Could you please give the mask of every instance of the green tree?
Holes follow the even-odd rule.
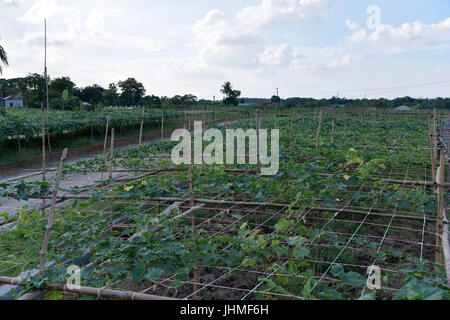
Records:
[[[8,58],[6,52],[2,46],[0,46],[0,60],[4,65],[8,66]],[[2,74],[2,67],[0,64],[0,74]]]
[[[24,97],[25,103],[28,107],[33,108],[40,108],[41,102],[45,101],[44,100],[45,86],[45,78],[41,74],[34,73],[20,79],[17,84],[19,93],[20,91]],[[60,94],[57,98],[61,98]]]
[[[276,95],[274,95],[271,97],[271,101],[274,103],[280,103],[281,101],[280,97]]]
[[[120,100],[122,104],[129,105],[135,105],[139,104],[144,96],[146,91],[143,84],[137,81],[133,78],[128,78],[127,80],[118,82],[118,86],[121,90]]]
[[[238,90],[234,90],[230,82],[225,82],[223,86],[222,85],[221,93],[225,95],[225,97],[223,100],[224,104],[237,106],[239,103],[239,98],[242,92]]]
[[[95,84],[94,85],[88,86],[82,89],[74,88],[74,96],[76,96],[84,102],[88,102],[92,104],[99,104],[104,99],[103,93],[106,90],[99,85]]]
[[[59,77],[61,78],[56,78],[51,80],[49,84],[49,91],[53,91],[52,95],[59,97],[60,97],[63,92],[63,91],[67,89],[69,93],[69,95],[72,95],[74,90],[75,84],[69,77]]]
[[[157,96],[153,95],[149,96],[145,96],[142,101],[147,106],[159,108],[161,108],[162,104],[162,103],[161,99]]]
[[[108,89],[107,88],[104,92],[103,90],[103,101],[105,105],[117,105],[119,102],[119,96],[117,87],[114,83],[110,83]]]

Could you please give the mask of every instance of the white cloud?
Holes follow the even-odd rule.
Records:
[[[326,16],[326,5],[329,0],[263,0],[259,6],[249,6],[242,9],[233,18],[226,18],[223,12],[219,10],[212,10],[194,24],[193,28],[194,36],[194,44],[198,49],[196,57],[191,62],[181,58],[176,65],[178,70],[182,70],[182,65],[186,63],[186,70],[192,70],[192,66],[198,65],[204,68],[205,66],[230,68],[251,69],[255,70],[265,65],[273,65],[288,66],[297,57],[290,47],[284,44],[280,46],[266,46],[264,35],[267,29],[286,22],[306,19],[319,16]]]
[[[418,21],[411,23],[405,23],[399,27],[395,27],[391,25],[382,25],[378,27],[373,31],[369,33],[366,29],[360,28],[356,28],[354,24],[348,21],[347,26],[354,32],[346,39],[349,43],[358,44],[369,44],[386,53],[395,53],[411,51],[426,50],[437,50],[450,47],[450,17],[446,20],[432,24],[425,24]]]
[[[291,64],[292,60],[301,56],[299,53],[295,53],[293,49],[289,44],[285,43],[278,47],[267,47],[259,56],[259,60],[262,64],[269,65],[283,65],[285,66]]]
[[[352,20],[347,19],[345,22],[346,26],[351,30],[356,30],[360,28],[359,24],[356,23],[351,21]]]
[[[17,6],[24,3],[24,1],[22,0],[3,0],[3,2],[7,4],[9,6]]]
[[[292,20],[303,20],[315,17],[326,17],[328,0],[263,0],[261,5],[255,6],[250,6],[243,9],[237,14],[236,19],[238,24],[251,29],[257,29],[266,28]]]
[[[23,16],[21,20],[25,22],[36,23],[42,23],[45,18],[50,18],[59,13],[62,13],[64,10],[64,6],[62,6],[58,0],[38,0],[31,6]]]

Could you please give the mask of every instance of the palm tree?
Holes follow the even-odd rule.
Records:
[[[8,60],[7,55],[5,51],[1,45],[0,47],[0,61],[7,66],[8,64]],[[0,64],[0,76],[2,73],[2,68]]]

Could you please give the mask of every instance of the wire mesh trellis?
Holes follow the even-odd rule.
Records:
[[[101,288],[186,299],[299,299],[316,299],[312,294],[308,297],[302,296],[293,287],[304,287],[310,278],[314,281],[310,290],[342,288],[342,279],[335,275],[334,266],[339,265],[360,274],[377,262],[381,262],[383,273],[392,280],[379,291],[378,296],[390,298],[403,284],[395,276],[404,274],[413,263],[405,259],[405,254],[423,260],[433,261],[436,250],[442,249],[435,244],[436,231],[434,223],[436,218],[426,213],[424,208],[416,207],[410,210],[401,209],[397,201],[382,201],[384,195],[393,190],[406,193],[416,191],[429,195],[433,193],[433,185],[427,185],[432,174],[429,165],[407,164],[378,170],[371,178],[379,180],[379,184],[363,182],[341,188],[338,184],[331,194],[366,194],[365,198],[350,197],[346,202],[336,198],[331,201],[309,196],[302,197],[293,205],[278,194],[270,194],[268,202],[256,201],[248,194],[223,192],[201,188],[201,198],[196,197],[195,205],[204,205],[195,213],[195,225],[191,226],[191,215],[182,216],[174,224],[168,221],[191,209],[188,192],[176,197],[158,194],[153,197],[108,197],[107,191],[95,201],[91,199],[112,186],[96,187],[80,195],[64,195],[73,203],[59,207],[55,220],[52,248],[55,257],[74,259],[80,252],[76,234],[88,234],[87,239],[98,245],[98,239],[107,239],[113,250],[116,239],[119,246],[138,231],[154,229],[162,224],[165,231],[157,230],[153,237],[172,237],[168,245],[178,241],[189,242],[200,234],[205,241],[220,239],[214,262],[207,261],[208,255],[191,258],[187,274],[180,276],[180,270],[167,271],[156,266],[150,280],[133,281],[129,275],[109,283],[99,281]],[[311,253],[307,259],[284,254],[263,256],[255,263],[244,257],[239,261],[227,264],[227,259],[248,243],[249,235],[253,242],[268,237],[265,249],[274,248],[279,242],[289,249],[294,245],[289,243],[295,237],[309,240],[301,244]],[[186,174],[181,170],[157,170],[146,173],[144,168],[137,168],[132,172],[121,172],[126,181],[115,180],[113,184],[115,188],[127,188],[143,182],[172,181]],[[0,275],[14,276],[33,267],[38,251],[18,245],[11,254],[1,257]],[[113,257],[106,255],[96,266],[96,277],[105,277],[114,268],[120,268],[123,261],[114,261]],[[202,176],[210,170],[222,170],[231,182],[240,176],[222,169],[203,167],[195,171],[194,185],[206,178]],[[291,224],[280,232],[278,237],[270,238],[277,230],[277,225],[281,218],[295,212]],[[64,223],[69,219],[79,219],[80,223],[70,242],[65,238],[68,232]],[[108,233],[107,225],[111,200],[115,234]],[[163,220],[153,219],[176,203],[175,210],[170,211]],[[304,232],[306,228],[317,231],[327,237],[315,239],[314,234]],[[22,251],[23,261],[12,261],[12,256]],[[414,148],[421,158],[430,151]],[[357,298],[361,292],[346,292],[349,298]],[[318,172],[324,179],[337,173]],[[32,229],[43,222],[38,220],[26,227]],[[29,236],[36,237],[36,250],[40,244],[38,232]],[[357,168],[345,168],[341,174],[354,172]],[[186,184],[180,183],[179,190],[187,189]],[[283,179],[277,183],[289,183],[289,179]],[[424,185],[418,185],[410,181],[422,181]],[[95,226],[91,225],[91,217],[95,217]],[[444,280],[435,275],[430,275],[433,279]],[[240,174],[254,175],[248,170]],[[152,235],[147,234],[145,240],[150,240]],[[193,268],[198,273],[194,280]],[[73,249],[74,256],[67,254]]]

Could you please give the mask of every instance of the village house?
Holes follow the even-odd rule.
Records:
[[[11,108],[19,108],[24,107],[24,101],[23,97],[21,93],[17,93],[19,94],[15,94],[8,96],[4,97],[0,99],[0,105],[4,107]]]

